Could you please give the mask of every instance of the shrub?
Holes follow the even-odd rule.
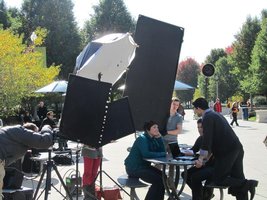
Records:
[[[267,105],[267,100],[265,96],[255,96],[253,99],[253,103],[255,106],[266,105]]]

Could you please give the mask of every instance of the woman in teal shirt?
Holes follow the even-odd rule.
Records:
[[[164,200],[164,190],[165,192],[164,185],[162,179],[162,171],[150,165],[152,164],[144,159],[163,157],[166,156],[166,153],[164,145],[163,140],[159,131],[158,126],[155,122],[151,121],[144,124],[144,133],[139,136],[135,141],[128,156],[125,160],[125,165],[127,174],[132,177],[137,177],[148,183],[152,184],[151,185],[144,200]]]

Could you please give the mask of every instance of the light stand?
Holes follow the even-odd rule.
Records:
[[[51,186],[64,197],[64,196],[51,182],[51,173],[52,169],[54,169],[56,173],[68,196],[70,200],[72,200],[72,198],[57,168],[57,167],[54,162],[51,158],[51,149],[48,149],[48,159],[45,164],[44,162],[43,170],[34,195],[33,200],[39,199],[39,198],[45,190],[45,195],[44,199],[47,200],[48,198],[49,191],[51,190]],[[46,172],[46,182],[44,190],[41,193],[37,199],[37,195],[44,177],[44,176]]]
[[[102,164],[103,160],[101,157],[100,166],[100,170],[98,172],[96,177],[94,181],[95,182],[99,175],[100,189],[101,194],[103,191],[103,173],[114,183],[124,192],[130,197],[131,195],[119,184],[107,173],[102,169]]]
[[[78,181],[80,181],[79,177],[80,179],[78,167],[79,159],[79,152],[82,151],[78,148],[78,144],[77,143],[76,158],[76,170],[75,168],[76,174],[75,185],[74,189],[70,192],[71,196],[76,190],[76,200],[78,200],[79,194],[79,188],[80,182]]]

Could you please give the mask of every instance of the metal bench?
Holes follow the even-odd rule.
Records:
[[[130,199],[133,200],[140,200],[137,195],[136,191],[134,190],[137,188],[147,187],[148,185],[140,181],[139,178],[131,177],[130,178],[127,174],[121,176],[117,179],[119,183],[122,187],[129,187],[130,189]]]
[[[220,193],[220,200],[223,200],[224,196],[223,189],[226,189],[230,186],[220,186],[212,184],[209,184],[205,185],[205,187],[210,188],[219,189]]]

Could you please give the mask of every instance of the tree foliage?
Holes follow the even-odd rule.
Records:
[[[250,75],[249,67],[251,62],[251,55],[253,47],[254,47],[256,38],[260,30],[260,24],[258,19],[257,18],[253,18],[253,19],[249,16],[246,20],[246,21],[243,25],[240,32],[235,36],[236,40],[233,44],[233,51],[229,58],[230,58],[231,65],[233,65],[233,69],[231,71],[238,76],[236,76],[241,85],[240,89],[245,92],[248,92],[248,88],[244,86],[247,84],[244,84],[243,80],[248,80],[248,82],[251,77],[251,73]]]
[[[48,65],[61,65],[61,69],[60,76],[67,79],[70,72],[72,72],[75,65],[76,59],[80,51],[80,37],[78,33],[78,28],[74,18],[73,11],[73,4],[71,0],[24,0],[22,7],[22,20],[25,36],[25,41],[30,42],[29,38],[33,31],[38,27],[46,28],[48,32],[47,37],[45,40],[44,45],[46,46],[47,56],[47,61]]]
[[[134,31],[135,26],[135,22],[128,11],[123,1],[124,0],[100,0],[99,5],[93,6],[94,12],[93,16],[92,14],[90,20],[86,21],[83,31],[85,44],[94,39],[110,33],[123,32],[130,32]]]
[[[42,63],[41,59],[42,55],[38,52],[33,50],[22,43],[22,37],[13,34],[10,30],[6,30],[0,29],[0,112],[2,117],[5,117],[14,114],[15,111],[14,108],[19,105],[24,98],[33,94],[31,93],[40,87],[52,82],[54,78],[58,75],[59,71],[59,66],[53,66],[49,68],[44,68],[41,63]]]
[[[0,23],[4,29],[10,26],[10,24],[8,20],[7,8],[6,7],[4,0],[0,0]]]
[[[229,62],[228,58],[225,56],[219,59],[215,64],[216,68],[216,71],[214,75],[210,78],[209,91],[210,97],[215,100],[217,96],[217,85],[218,87],[218,96],[222,102],[226,101],[229,97],[233,96],[238,90],[239,92],[239,85],[236,77],[237,76],[231,73],[232,67],[232,66]]]
[[[210,84],[210,79],[212,79],[212,77],[207,77],[205,76],[201,73],[198,77],[198,84],[200,91],[201,95],[202,95],[208,99],[209,100],[213,100],[214,98],[214,93],[209,90],[215,86],[209,86]],[[205,60],[205,64],[209,63],[213,65],[214,65],[215,69],[215,73],[217,70],[217,68],[215,64],[219,59],[226,56],[227,55],[225,51],[226,50],[219,48],[221,49],[212,49],[210,53],[211,54],[207,56]],[[202,69],[202,68],[204,65],[200,68]]]
[[[197,76],[199,75],[200,71],[200,66],[194,59],[190,58],[187,59],[181,62],[180,63],[178,67],[177,76],[177,80],[181,81],[190,85],[196,88],[197,88]],[[182,101],[189,101],[193,99],[194,90],[188,90],[186,91],[177,91],[176,94]]]

